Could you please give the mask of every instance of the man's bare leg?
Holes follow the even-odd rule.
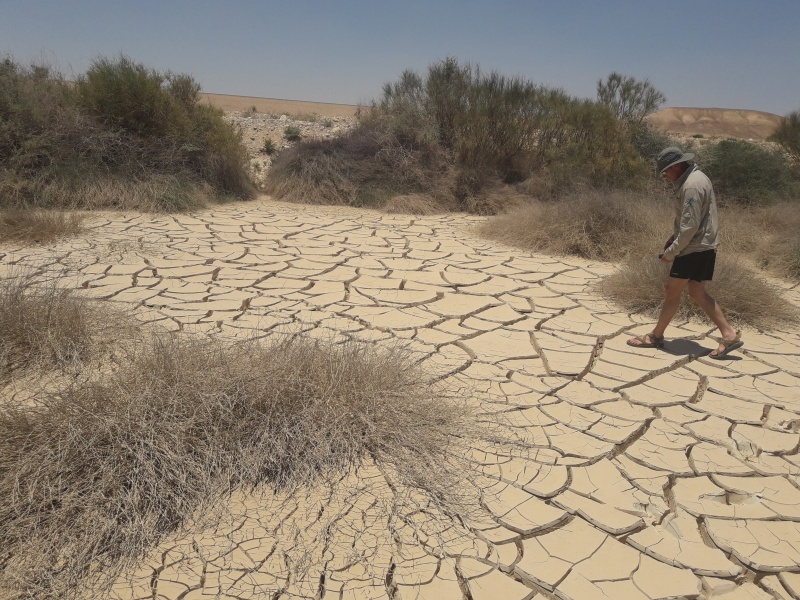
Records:
[[[662,306],[658,321],[649,337],[663,338],[666,329],[680,307],[681,297],[683,291],[689,282],[689,280],[669,277],[665,285],[664,294],[664,302]],[[635,346],[641,344],[635,338],[630,340],[630,344]]]
[[[720,331],[721,337],[726,340],[731,340],[735,338],[736,332],[726,319],[720,306],[713,297],[709,295],[705,287],[705,282],[689,281],[688,285],[688,289],[690,296],[694,302],[698,304]],[[723,352],[725,346],[721,343],[716,350],[716,354]]]

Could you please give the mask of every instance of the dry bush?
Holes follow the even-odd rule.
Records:
[[[188,183],[179,176],[164,174],[150,173],[135,177],[108,174],[96,177],[88,173],[82,180],[65,180],[48,182],[39,188],[39,197],[45,199],[47,204],[91,210],[112,208],[150,212],[169,212],[203,208],[211,202],[220,199],[211,186],[205,183]]]
[[[63,367],[69,364],[80,363],[86,359],[92,349],[92,334],[100,317],[96,309],[55,283],[34,286],[34,276],[17,274],[0,282],[0,382],[5,381],[17,370],[34,365]]]
[[[467,198],[465,202],[467,212],[479,215],[499,215],[527,207],[531,202],[531,197],[513,186],[496,184],[486,186],[474,195]]]
[[[466,409],[438,391],[401,348],[380,351],[368,346],[349,344],[333,346],[299,339],[231,347],[219,342],[157,335],[114,373],[95,383],[69,386],[58,394],[39,398],[36,407],[0,406],[0,521],[4,525],[0,542],[0,586],[10,598],[76,598],[78,586],[104,588],[125,564],[192,519],[207,517],[232,490],[267,483],[289,490],[328,477],[337,478],[367,458],[445,509],[458,494],[468,470],[457,436],[468,435],[474,422]]]
[[[656,254],[670,234],[672,219],[670,200],[649,193],[617,192],[586,190],[557,201],[547,202],[535,201],[486,222],[480,229],[482,235],[527,251],[560,255],[575,255],[591,259],[611,261],[624,259],[629,256]]]
[[[452,182],[451,171],[441,151],[434,147],[408,147],[394,134],[377,121],[360,126],[349,135],[327,140],[310,140],[301,142],[281,153],[272,165],[268,174],[266,191],[277,199],[314,204],[341,204],[353,206],[381,207],[394,196],[424,193],[446,204],[452,195],[448,188]]]
[[[424,194],[406,194],[392,197],[383,207],[383,211],[390,214],[430,215],[443,212],[443,208],[431,196]]]
[[[726,250],[734,251],[751,261],[757,266],[777,275],[795,280],[800,279],[800,205],[796,202],[781,202],[771,206],[760,206],[748,208],[738,207],[727,207],[720,211],[721,227],[721,238]]]
[[[767,328],[788,323],[797,323],[800,319],[800,311],[781,296],[780,291],[737,260],[722,254],[718,258],[713,281],[707,284],[708,291],[716,299],[731,322],[740,325],[748,325],[759,328]],[[622,265],[617,272],[601,280],[597,285],[597,290],[614,301],[627,312],[647,314],[653,318],[657,318],[663,299],[664,286],[670,268],[653,256],[630,261]],[[687,292],[684,296],[678,316],[682,318],[692,318],[709,321],[702,310],[690,300]]]
[[[0,241],[5,241],[46,243],[62,237],[77,235],[82,232],[83,215],[61,211],[51,211],[31,209],[9,209],[0,211]]]

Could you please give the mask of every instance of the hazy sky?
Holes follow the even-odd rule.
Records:
[[[509,75],[520,76],[583,97],[595,97],[596,81],[614,71],[650,81],[668,97],[665,106],[737,108],[761,110],[782,115],[800,108],[800,0],[699,0],[683,2],[640,0],[498,0],[482,2],[467,0],[296,0],[280,2],[265,0],[83,0],[0,0],[0,51],[24,63],[43,60],[56,64],[67,75],[84,72],[93,58],[121,53],[154,68],[192,74],[205,92],[353,104],[379,97],[384,82],[395,80],[405,68],[423,72],[429,64],[449,56]]]

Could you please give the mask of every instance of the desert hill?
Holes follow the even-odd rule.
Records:
[[[684,135],[694,135],[701,134],[706,137],[730,137],[763,141],[774,132],[782,117],[771,113],[752,110],[713,108],[670,107],[660,110],[647,118],[648,122],[658,129],[671,134]],[[228,112],[242,112],[250,110],[254,107],[259,113],[296,115],[301,114],[317,114],[324,117],[350,117],[356,114],[358,106],[352,105],[217,94],[200,94],[204,99]]]
[[[760,111],[731,109],[674,107],[660,110],[647,118],[648,122],[658,129],[671,134],[688,135],[701,134],[708,137],[729,137],[762,141],[767,139],[775,130],[783,117],[774,114]]]
[[[348,117],[355,115],[358,107],[354,105],[350,105],[280,99],[201,93],[201,98],[220,108],[226,112],[243,112],[251,110],[254,106],[257,112],[268,114],[286,114],[290,115],[305,114],[315,114],[325,117],[333,117],[337,116]]]

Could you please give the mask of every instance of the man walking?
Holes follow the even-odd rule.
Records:
[[[657,170],[660,176],[675,184],[678,204],[673,235],[667,242],[659,259],[665,263],[673,263],[665,286],[664,301],[658,321],[651,333],[629,339],[627,345],[644,348],[660,347],[663,343],[665,330],[677,312],[683,290],[688,287],[690,298],[698,304],[719,329],[721,336],[720,345],[707,356],[717,360],[743,345],[739,333],[733,329],[726,319],[718,303],[705,290],[706,282],[712,279],[715,265],[718,227],[717,211],[713,188],[710,180],[693,162],[694,154],[684,153],[677,147],[669,147],[661,152],[657,161]]]

